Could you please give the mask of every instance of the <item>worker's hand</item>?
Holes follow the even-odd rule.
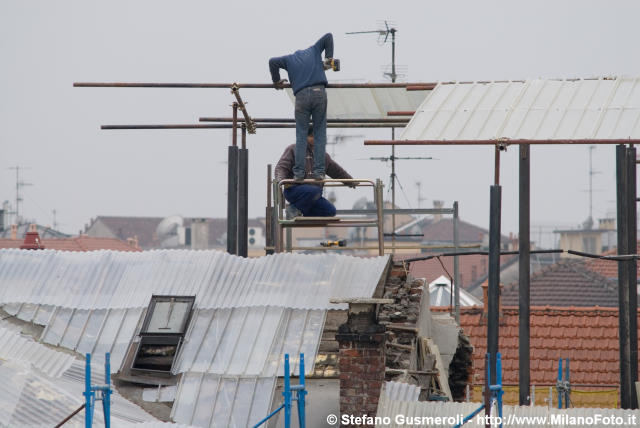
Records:
[[[354,182],[344,182],[342,183],[346,185],[346,186],[351,188],[354,189],[356,188],[358,183]]]
[[[323,63],[323,66],[324,70],[328,70],[332,68],[333,64],[333,58],[326,58]]]
[[[286,83],[288,82],[287,79],[282,79],[274,83],[274,86],[276,90],[280,90],[284,89]]]

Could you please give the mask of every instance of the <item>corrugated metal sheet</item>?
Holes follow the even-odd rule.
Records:
[[[622,426],[635,426],[640,419],[640,410],[582,408],[556,409],[539,406],[503,406],[503,415],[505,426],[556,426],[561,427],[580,426],[599,427]],[[389,418],[391,424],[376,423],[375,427],[396,428],[410,426],[450,427],[460,422],[462,418],[470,414],[479,407],[480,403],[413,402],[388,399],[384,394],[380,398],[377,415],[381,418]],[[463,427],[485,427],[484,423],[474,417]],[[441,423],[435,423],[438,416]],[[400,424],[403,418],[407,424]],[[612,422],[612,418],[617,418],[617,422]],[[431,420],[421,418],[432,418]],[[581,420],[576,418],[586,418]]]
[[[382,118],[389,119],[387,111],[414,111],[431,91],[408,91],[403,88],[327,88],[327,95],[328,102],[327,109],[327,119],[375,118]],[[287,87],[286,91],[295,106],[295,98],[291,89]]]
[[[419,396],[420,392],[420,387],[418,386],[402,382],[389,381],[385,383],[385,387],[384,392],[387,397],[392,400],[405,401],[418,401]]]
[[[66,370],[70,368],[75,358],[71,355],[55,351],[35,342],[30,338],[22,336],[14,331],[0,327],[0,359],[26,362],[31,364],[38,369],[49,376],[54,377],[60,377]]]
[[[439,84],[422,103],[399,139],[419,140],[494,139],[499,138],[522,139],[581,139],[586,138],[601,139],[640,138],[640,87],[638,78],[617,78],[615,79],[547,80],[532,79],[521,82],[461,83],[451,84]]]
[[[174,386],[151,388],[147,388],[143,389],[142,397],[144,401],[155,402],[174,402],[177,390],[177,385],[172,385]]]
[[[28,364],[13,362],[0,362],[0,425],[10,427],[50,427],[60,422],[85,402],[82,393],[84,389],[84,370],[83,363],[79,361],[73,364],[75,369],[79,368],[83,375],[79,380],[72,375],[65,374],[60,378],[55,379],[30,369]],[[112,426],[121,426],[121,423],[130,423],[156,420],[137,406],[121,397],[115,390],[112,399]],[[84,413],[80,413],[69,421],[65,426],[76,427],[84,427]],[[96,410],[93,420],[98,424],[103,424],[102,411]]]
[[[183,375],[179,385],[176,400],[172,408],[171,417],[175,422],[190,424],[201,427],[240,428],[250,427],[269,414],[272,396],[275,388],[275,378],[237,378],[221,377],[216,375],[190,372]]]
[[[75,309],[109,309],[146,307],[152,294],[196,295],[198,308],[225,308],[259,306],[274,306],[305,309],[339,309],[347,306],[328,304],[331,297],[366,297],[371,296],[388,261],[388,256],[372,258],[361,258],[330,254],[309,255],[301,254],[283,254],[247,259],[216,251],[163,250],[136,253],[106,251],[84,252],[28,251],[5,249],[0,251],[0,303],[44,304]]]
[[[430,306],[448,306],[452,304],[452,289],[450,280],[443,275],[438,278],[429,284]],[[482,302],[474,297],[462,288],[459,290],[460,294],[460,306],[471,306],[482,305]]]

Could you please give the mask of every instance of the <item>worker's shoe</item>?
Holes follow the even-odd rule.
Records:
[[[296,182],[300,182],[304,181],[304,175],[300,176],[294,175],[293,180]]]
[[[288,205],[285,210],[286,216],[286,218],[290,220],[299,217],[303,216],[302,212],[292,205]]]
[[[311,176],[312,179],[317,181],[321,181],[325,179],[325,174],[313,173]]]

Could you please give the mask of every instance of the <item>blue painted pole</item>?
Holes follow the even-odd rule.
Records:
[[[103,396],[102,400],[104,417],[105,424],[105,428],[110,428],[110,402],[111,388],[110,365],[110,353],[105,353],[105,382],[106,388],[103,392]]]
[[[283,393],[284,399],[284,403],[285,419],[284,424],[285,428],[290,428],[291,406],[291,398],[290,379],[290,375],[289,354],[285,354],[284,375],[284,389]]]
[[[85,389],[84,393],[85,399],[85,428],[91,428],[92,424],[93,409],[92,404],[91,376],[91,354],[87,352],[86,356],[85,375]]]
[[[558,409],[562,409],[562,401],[563,403],[562,397],[562,393],[560,389],[560,387],[562,380],[562,358],[559,358],[558,374],[558,378],[557,382],[558,382],[557,386],[558,392],[557,390],[558,396]]]
[[[299,428],[305,428],[306,424],[305,403],[305,397],[306,393],[305,384],[305,377],[304,354],[302,353],[300,354],[299,375],[299,384],[301,387],[301,389],[297,391],[298,411]]]

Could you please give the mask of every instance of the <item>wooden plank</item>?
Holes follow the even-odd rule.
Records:
[[[451,402],[452,400],[452,395],[449,387],[447,375],[448,371],[444,369],[438,346],[435,343],[431,338],[425,338],[426,343],[428,347],[429,353],[435,355],[436,361],[436,369],[438,372],[438,380],[440,384],[440,388],[442,392],[444,392]]]

